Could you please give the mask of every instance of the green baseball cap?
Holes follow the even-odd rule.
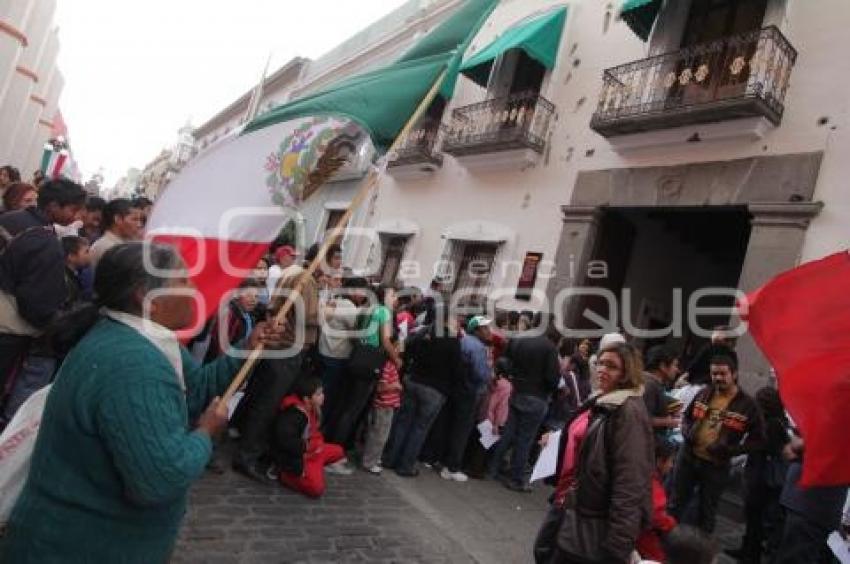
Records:
[[[479,328],[489,326],[492,322],[491,320],[482,315],[478,315],[472,317],[467,324],[467,331],[471,333],[475,331]]]

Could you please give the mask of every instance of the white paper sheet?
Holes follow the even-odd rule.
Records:
[[[479,441],[485,449],[488,450],[500,439],[499,435],[495,435],[493,432],[493,427],[491,422],[485,419],[477,426],[481,436]]]
[[[228,421],[232,418],[235,411],[238,405],[244,396],[244,392],[240,391],[236,391],[230,399],[228,403]]]
[[[542,450],[533,470],[531,478],[532,482],[549,477],[555,474],[557,466],[557,460],[559,444],[560,443],[561,431],[557,431],[550,434],[546,447]]]
[[[828,538],[828,545],[838,560],[843,564],[850,564],[850,543],[844,540],[836,530]]]

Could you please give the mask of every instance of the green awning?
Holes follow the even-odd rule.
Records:
[[[620,13],[621,17],[637,36],[641,38],[643,41],[647,41],[656,20],[662,4],[662,0],[626,0],[623,5]]]
[[[495,59],[511,49],[521,49],[530,57],[549,70],[554,68],[567,14],[567,7],[563,7],[526,22],[521,23],[507,30],[489,45],[465,61],[461,66],[461,72],[478,84],[486,88]]]

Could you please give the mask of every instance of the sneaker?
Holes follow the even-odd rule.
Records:
[[[271,464],[266,471],[266,477],[268,480],[275,481],[278,479],[280,472],[278,468],[275,464]]]
[[[382,468],[381,466],[376,464],[370,467],[365,467],[364,469],[368,472],[374,475],[380,475],[382,472]]]
[[[325,466],[325,470],[327,473],[339,475],[350,475],[353,473],[353,469],[349,467],[346,460],[342,460],[335,463]]]
[[[443,468],[440,473],[440,477],[445,480],[451,480],[459,482],[464,482],[468,481],[468,476],[464,473],[460,471],[456,472],[452,472],[447,468]]]

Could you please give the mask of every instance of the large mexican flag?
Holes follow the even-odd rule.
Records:
[[[439,79],[440,96],[452,96],[463,53],[499,0],[471,0],[393,63],[385,67],[344,80],[323,91],[279,107],[250,122],[240,134],[223,141],[192,161],[171,184],[155,205],[148,226],[148,236],[177,246],[189,268],[190,275],[203,299],[205,316],[215,310],[224,295],[248,275],[287,221],[294,216],[305,193],[326,178],[323,170],[339,147],[366,137],[379,152],[386,150]]]

